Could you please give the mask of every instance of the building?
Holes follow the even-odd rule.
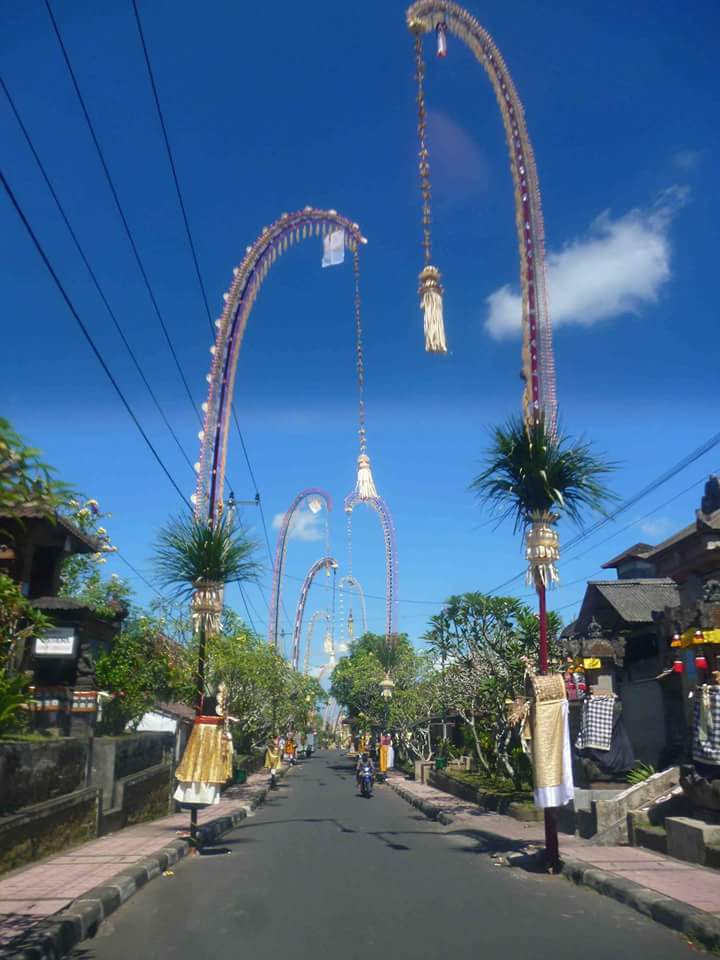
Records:
[[[21,508],[10,515],[0,516],[0,570],[18,583],[23,593],[53,624],[52,630],[27,642],[20,658],[20,668],[33,674],[34,722],[36,727],[64,736],[88,736],[92,734],[97,714],[97,686],[95,681],[94,664],[99,654],[111,648],[127,612],[120,604],[112,618],[100,617],[91,607],[76,600],[58,596],[63,561],[73,555],[88,555],[101,551],[101,544],[60,514],[50,516],[34,508]]]
[[[720,580],[720,478],[709,477],[695,521],[657,545],[637,542],[602,566],[617,573],[615,579],[589,581],[577,618],[562,632],[567,652],[587,642],[590,633],[623,645],[622,655],[609,664],[608,671],[622,704],[624,722],[638,760],[660,767],[687,757],[689,742],[689,715],[688,696],[697,681],[693,659],[686,656],[686,668],[681,674],[673,672],[673,636],[693,626],[708,629],[715,617],[716,582]]]

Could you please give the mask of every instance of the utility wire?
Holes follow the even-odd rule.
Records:
[[[582,530],[565,544],[565,549],[569,549],[591,536],[607,524],[613,522],[623,513],[645,497],[676,476],[688,466],[695,462],[720,443],[720,432],[710,437],[702,444],[667,470],[652,482],[635,494],[622,502],[613,510],[588,527]],[[523,578],[525,574],[524,571],[486,592],[492,594]],[[657,507],[653,512],[662,507]]]
[[[246,596],[241,582],[237,581],[240,592],[244,605],[247,616],[251,627],[254,633],[257,633],[257,631],[251,614],[249,608]]]
[[[159,322],[176,367],[195,415],[202,426],[202,420],[195,403],[190,388],[151,285],[109,169],[77,80],[69,55],[51,8],[50,0],[45,0],[45,6],[49,16],[82,111],[119,215],[155,313]]]
[[[192,463],[167,417],[150,383],[131,346],[119,321],[108,300],[77,236],[35,146],[4,80],[0,76],[0,84],[37,165],[75,246],[106,309],[140,377],[148,391],[160,415],[188,466],[194,471]]]
[[[206,288],[203,278],[196,247],[179,179],[155,77],[138,7],[137,0],[132,0],[132,5],[146,67],[162,133],[174,185],[199,288],[213,341],[216,336]],[[255,492],[271,566],[274,562],[265,518],[257,482],[240,426],[234,401],[231,405],[232,417]]]
[[[213,341],[216,335],[211,315],[206,289],[202,277],[195,245],[190,227],[182,192],[180,186],[176,168],[158,92],[136,0],[132,0],[132,4],[145,62],[156,107],[177,196],[196,274],[207,316]]]
[[[174,479],[146,433],[88,330],[82,320],[46,254],[44,249],[24,213],[16,197],[4,175],[0,171],[3,186],[9,198],[39,254],[85,338],[125,408],[155,459],[178,494],[185,504],[189,506],[184,494]]]

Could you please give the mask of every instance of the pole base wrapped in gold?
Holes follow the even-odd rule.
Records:
[[[213,804],[219,802],[221,787],[233,777],[233,742],[222,717],[198,716],[195,721],[191,735],[175,774],[178,784],[174,797],[178,802],[188,804]]]

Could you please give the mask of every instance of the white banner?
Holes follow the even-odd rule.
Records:
[[[328,267],[340,264],[344,262],[345,248],[345,234],[344,229],[340,228],[332,231],[323,238],[323,248],[322,267]]]

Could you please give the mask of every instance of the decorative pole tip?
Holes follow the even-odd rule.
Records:
[[[426,265],[419,275],[419,290],[420,300],[424,315],[425,347],[426,351],[436,353],[447,353],[447,346],[445,337],[441,277],[440,271],[435,266]]]

